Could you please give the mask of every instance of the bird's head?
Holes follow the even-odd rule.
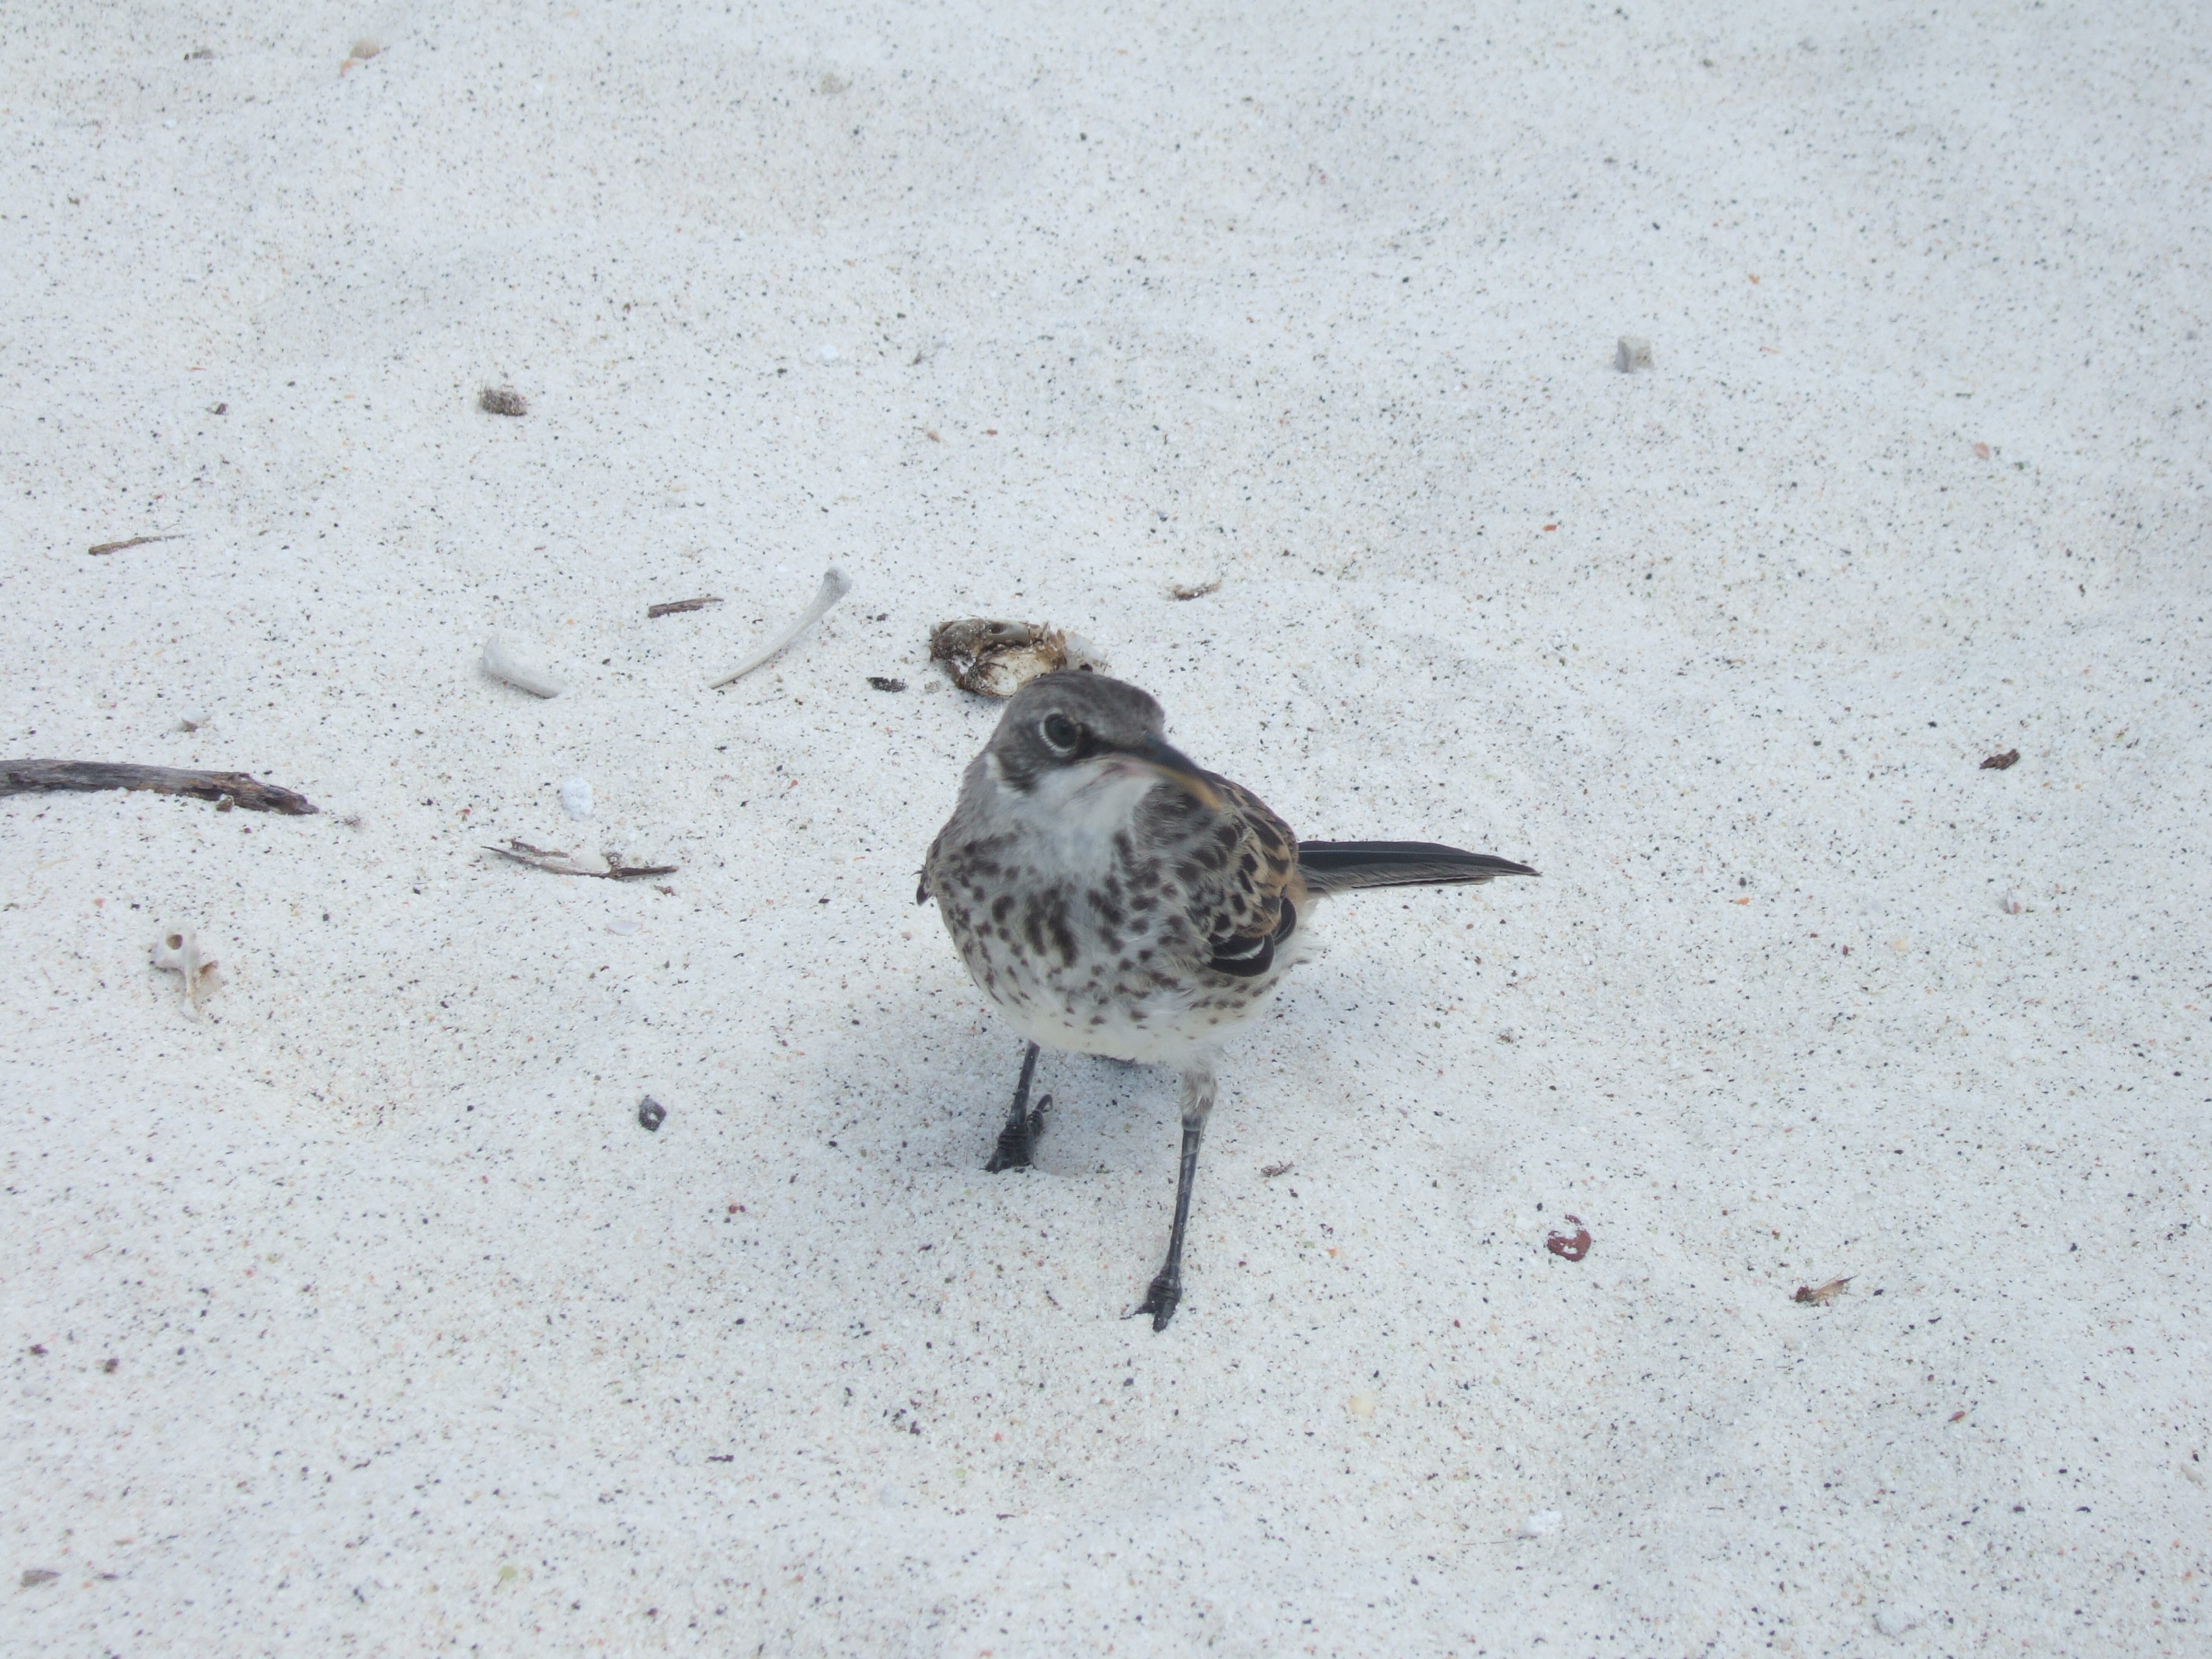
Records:
[[[1013,696],[984,754],[993,774],[1003,787],[1055,809],[1127,780],[1141,783],[1138,794],[1163,781],[1182,790],[1209,811],[1219,809],[1220,796],[1194,762],[1164,740],[1162,709],[1151,696],[1133,685],[1092,672],[1062,672],[1034,678]]]

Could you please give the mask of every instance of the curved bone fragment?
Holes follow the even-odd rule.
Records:
[[[709,689],[720,689],[745,676],[773,659],[825,615],[849,591],[850,582],[841,568],[833,565],[825,571],[819,588],[807,609],[786,629],[738,666],[709,684]]]

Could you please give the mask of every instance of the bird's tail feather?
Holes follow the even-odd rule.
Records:
[[[1299,869],[1309,890],[1323,895],[1368,888],[1476,884],[1508,875],[1536,876],[1539,872],[1526,866],[1490,854],[1471,853],[1437,844],[1407,842],[1304,842],[1298,846]]]

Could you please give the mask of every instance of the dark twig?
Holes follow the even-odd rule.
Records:
[[[717,596],[704,596],[679,601],[656,604],[649,606],[647,613],[649,619],[672,615],[698,611],[724,603],[723,599]]]
[[[87,549],[89,556],[104,556],[145,544],[181,538],[176,535],[143,535],[121,540],[91,545]]]
[[[190,796],[218,802],[228,797],[234,805],[252,811],[300,816],[317,814],[320,809],[299,793],[276,786],[264,784],[246,773],[193,770],[133,764],[32,759],[0,763],[0,794],[64,791],[141,790]]]
[[[598,870],[579,864],[572,855],[562,850],[540,848],[514,837],[504,847],[488,847],[484,849],[516,862],[551,873],[622,880],[653,878],[675,873],[679,866],[673,865],[637,866],[624,865],[617,855],[606,855],[607,869]]]

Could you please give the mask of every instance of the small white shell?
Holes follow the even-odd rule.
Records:
[[[1559,1511],[1552,1510],[1540,1510],[1528,1516],[1521,1524],[1518,1535],[1527,1540],[1543,1537],[1556,1530],[1561,1523],[1563,1518]]]
[[[1097,647],[1079,634],[1070,631],[1065,636],[1066,667],[1070,670],[1106,671],[1109,665]]]
[[[558,795],[564,811],[573,819],[581,822],[589,819],[594,806],[593,791],[589,781],[579,775],[566,781],[559,786]]]
[[[195,934],[187,929],[166,933],[154,945],[151,962],[155,967],[179,973],[183,977],[189,1003],[195,1008],[222,982],[216,961],[203,955]]]
[[[488,638],[483,650],[482,667],[489,676],[541,698],[556,697],[567,689],[563,684],[516,660],[507,649],[501,637],[495,634]]]

